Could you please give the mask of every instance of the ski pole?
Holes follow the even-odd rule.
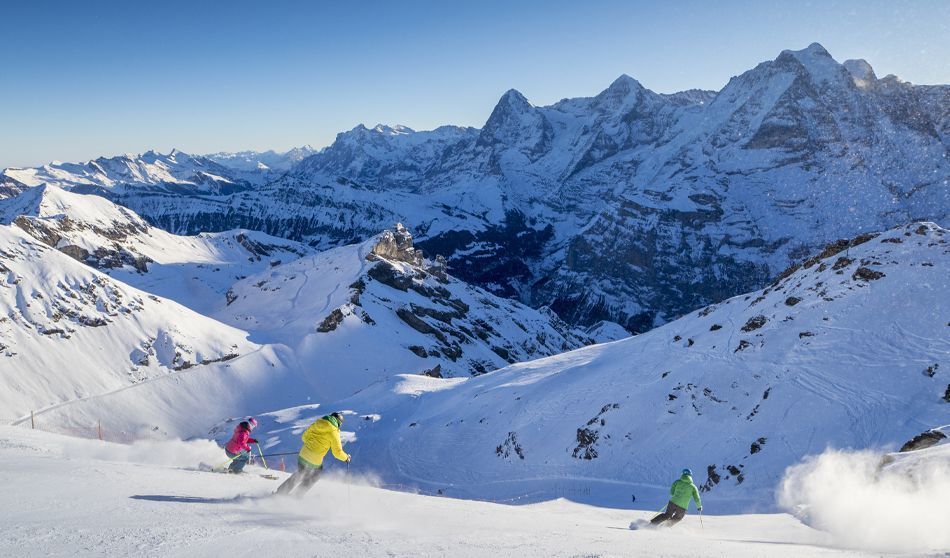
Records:
[[[265,469],[269,469],[269,468],[266,463],[266,461],[263,454],[261,449],[259,443],[255,443],[255,444],[258,448],[259,454],[262,460],[262,463]]]
[[[702,509],[699,510],[701,526],[701,530],[704,530],[704,526],[702,516]]]
[[[263,454],[262,458],[263,457],[274,457],[281,456],[296,455],[300,452],[291,452],[273,453]]]
[[[230,458],[225,462],[219,465],[212,467],[212,471],[223,468],[224,467],[229,465],[233,460],[237,458],[240,454],[238,454],[233,457]]]

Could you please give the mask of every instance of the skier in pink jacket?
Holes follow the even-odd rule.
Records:
[[[228,471],[231,473],[242,473],[244,468],[249,461],[251,448],[249,444],[258,444],[257,440],[250,437],[251,432],[257,425],[257,420],[251,417],[237,425],[231,438],[225,446],[225,450],[228,457],[232,459]]]

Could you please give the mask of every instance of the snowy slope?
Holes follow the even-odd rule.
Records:
[[[950,238],[945,230],[925,222],[833,245],[765,290],[735,297],[638,336],[513,366],[462,382],[407,376],[376,385],[337,405],[367,419],[355,421],[355,456],[389,481],[457,497],[536,500],[560,496],[600,504],[625,506],[633,499],[659,502],[681,467],[691,467],[714,510],[772,509],[772,495],[786,467],[827,448],[893,448],[921,429],[944,423],[948,412],[948,341]],[[280,449],[296,448],[297,436],[281,436]],[[303,410],[298,425],[321,413]]]
[[[526,506],[509,506],[401,493],[368,486],[366,477],[325,476],[302,501],[271,498],[276,482],[255,477],[245,478],[186,470],[199,460],[217,460],[222,454],[206,442],[149,443],[131,446],[67,439],[24,429],[0,428],[0,476],[17,481],[7,484],[0,500],[11,503],[0,507],[0,553],[25,557],[58,555],[111,556],[215,557],[234,553],[235,545],[250,556],[455,556],[459,557],[646,556],[682,557],[716,555],[736,557],[877,556],[881,554],[842,549],[833,536],[807,527],[785,514],[705,517],[702,527],[693,515],[671,531],[627,531],[630,520],[649,517],[650,513],[594,508],[562,501]]]
[[[445,274],[444,266],[436,262],[425,262],[421,252],[412,247],[412,238],[405,229],[400,226],[359,245],[342,247],[291,262],[249,277],[235,284],[213,317],[250,332],[252,340],[263,343],[279,343],[293,348],[300,367],[321,379],[320,401],[331,401],[342,398],[384,377],[402,373],[426,373],[448,377],[486,373],[511,363],[570,350],[589,342],[584,334],[567,326],[551,313],[543,313],[471,286]]]
[[[252,231],[242,230],[200,234],[192,237],[177,236],[150,225],[133,212],[98,196],[77,194],[52,185],[41,185],[27,190],[16,196],[0,200],[0,224],[13,224],[37,239],[76,259],[127,283],[156,295],[173,300],[201,313],[207,313],[223,300],[227,289],[237,280],[272,266],[313,253],[311,248],[302,244]]]
[[[260,348],[246,340],[246,333],[191,311],[171,301],[159,298],[116,281],[35,240],[16,227],[0,226],[0,366],[4,372],[0,377],[0,403],[6,420],[12,420],[36,410],[74,400],[107,393],[179,371],[237,358]]]

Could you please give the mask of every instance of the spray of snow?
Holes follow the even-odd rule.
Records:
[[[831,532],[843,546],[883,551],[910,552],[930,550],[950,549],[950,531],[947,527],[946,507],[950,499],[950,459],[933,459],[917,462],[910,468],[882,467],[882,456],[878,453],[828,450],[786,470],[785,477],[778,490],[779,504],[810,526]]]
[[[369,473],[350,473],[339,470],[330,470],[323,475],[310,491],[301,496],[248,498],[243,500],[256,511],[255,522],[274,522],[274,527],[281,528],[286,527],[285,521],[289,518],[305,523],[312,528],[329,528],[345,532],[361,531],[370,529],[423,535],[427,528],[423,525],[418,525],[406,515],[407,510],[403,508],[402,513],[393,513],[392,509],[379,505],[379,493],[376,489],[384,485],[379,478]]]
[[[199,440],[185,441],[181,440],[141,441],[128,445],[124,444],[106,443],[91,444],[84,440],[65,442],[64,451],[66,456],[74,458],[88,458],[109,461],[134,463],[195,469],[200,463],[217,464],[226,459],[223,449],[211,440]]]

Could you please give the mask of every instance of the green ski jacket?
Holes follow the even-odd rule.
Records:
[[[702,508],[699,492],[692,479],[689,475],[684,474],[672,484],[670,491],[670,501],[684,509],[688,509],[689,504],[691,499],[695,500],[697,508]]]

